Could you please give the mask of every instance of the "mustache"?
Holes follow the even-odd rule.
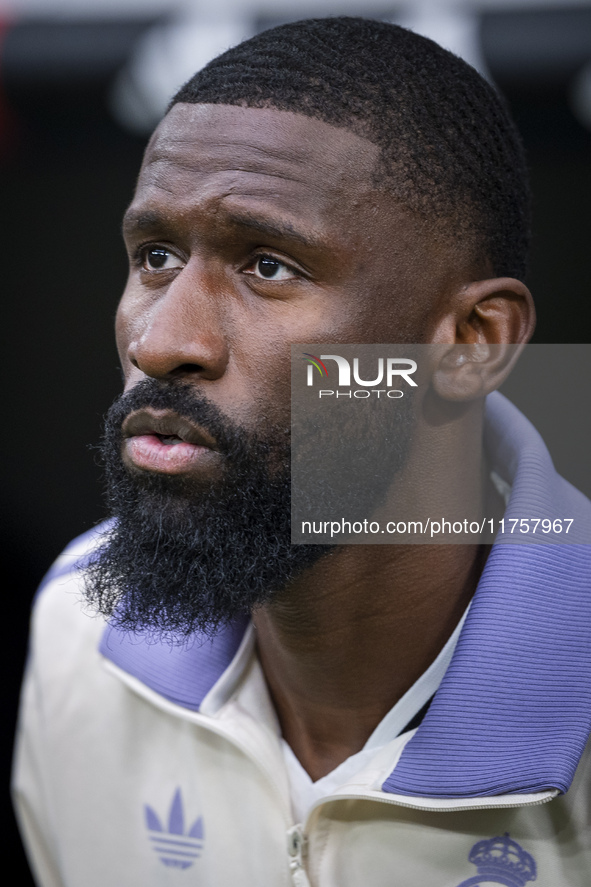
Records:
[[[187,382],[175,381],[164,382],[154,379],[145,379],[138,383],[129,391],[120,395],[108,410],[105,419],[105,425],[112,437],[123,438],[122,425],[130,414],[140,409],[169,410],[199,426],[214,438],[218,449],[223,455],[231,456],[242,450],[249,436],[245,429],[234,422],[200,392]]]

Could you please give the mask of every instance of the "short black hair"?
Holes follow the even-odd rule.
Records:
[[[530,200],[527,168],[521,140],[503,99],[470,65],[430,40],[399,26],[366,18],[332,17],[304,20],[268,29],[220,55],[195,75],[177,92],[169,107],[180,102],[265,107],[300,113],[351,130],[380,147],[380,161],[374,175],[376,185],[393,193],[402,204],[425,219],[445,224],[447,232],[463,242],[474,258],[486,258],[495,276],[525,277],[530,234]]]

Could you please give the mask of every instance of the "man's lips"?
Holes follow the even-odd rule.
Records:
[[[182,474],[210,466],[214,463],[218,463],[221,456],[214,439],[199,426],[179,414],[169,411],[161,411],[146,408],[132,412],[124,421],[122,426],[123,438],[123,459],[131,467],[143,470],[169,474]]]

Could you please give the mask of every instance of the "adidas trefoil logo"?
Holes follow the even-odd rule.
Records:
[[[164,865],[183,869],[189,868],[201,855],[204,837],[203,820],[201,816],[197,818],[185,833],[185,818],[181,790],[177,788],[172,801],[168,818],[168,829],[164,828],[159,817],[152,807],[144,805],[146,823],[152,845],[159,858]]]

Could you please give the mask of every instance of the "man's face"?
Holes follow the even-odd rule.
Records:
[[[138,589],[149,580],[152,590],[139,593],[151,602],[138,619],[154,622],[154,607],[171,612],[183,593],[158,604],[159,590],[186,560],[185,586],[208,588],[207,615],[186,616],[186,629],[229,619],[233,610],[251,608],[282,588],[327,550],[289,545],[289,483],[290,343],[424,342],[433,311],[451,283],[438,253],[414,221],[371,181],[378,157],[377,147],[350,132],[301,115],[273,110],[179,104],[165,117],[148,146],[133,201],[125,217],[124,234],[130,260],[129,279],[117,314],[117,341],[126,382],[125,395],[112,414],[106,449],[114,509],[119,518],[119,539],[110,546],[128,564],[123,572],[106,559],[97,599],[108,583]],[[233,585],[232,603],[217,613],[215,603],[225,582]],[[264,583],[249,581],[242,597],[234,592],[247,565],[250,577],[265,574]],[[182,624],[182,617],[161,620],[162,625]],[[199,567],[204,550],[209,551],[207,569]],[[137,563],[146,561],[139,577]]]
[[[263,418],[288,418],[290,343],[410,341],[422,335],[427,310],[446,281],[437,278],[434,259],[417,239],[417,229],[389,197],[374,188],[371,176],[378,157],[377,147],[350,132],[301,115],[273,110],[179,104],[163,119],[147,150],[136,192],[123,226],[132,269],[117,315],[117,341],[128,390],[144,377],[185,379],[205,394],[222,412],[252,430]]]

